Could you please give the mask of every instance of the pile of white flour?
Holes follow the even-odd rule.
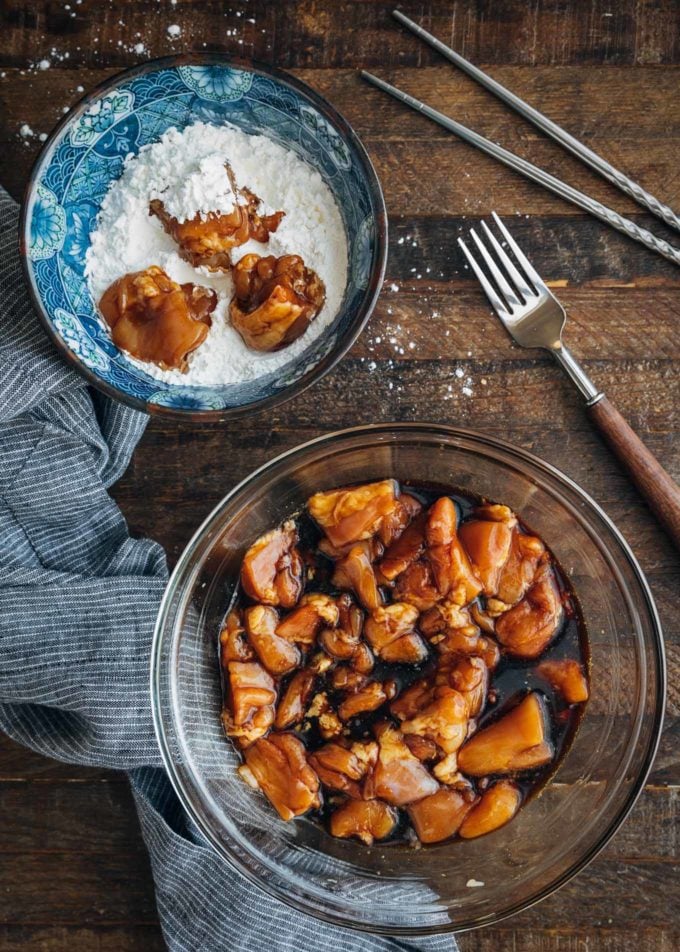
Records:
[[[342,302],[347,276],[347,242],[342,220],[332,193],[317,171],[290,151],[263,136],[250,136],[235,128],[196,123],[181,132],[172,128],[156,143],[142,148],[137,156],[128,156],[122,176],[112,184],[104,199],[86,257],[86,275],[95,304],[106,289],[119,277],[157,264],[177,282],[189,281],[215,289],[219,300],[206,341],[188,357],[188,372],[164,371],[153,364],[134,361],[153,377],[172,383],[192,385],[214,385],[235,383],[273,372],[300,354],[334,319]],[[297,254],[320,275],[326,286],[326,303],[303,336],[288,347],[271,355],[250,350],[230,324],[228,312],[233,286],[231,275],[191,266],[179,256],[177,246],[156,217],[148,214],[150,199],[161,198],[169,213],[181,221],[212,211],[227,213],[233,208],[234,198],[224,166],[229,161],[239,187],[247,187],[263,200],[262,213],[284,210],[286,216],[266,244],[250,241],[232,251],[233,263],[250,251],[265,255]]]

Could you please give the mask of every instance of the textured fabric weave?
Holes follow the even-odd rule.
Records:
[[[152,725],[148,685],[151,632],[168,573],[164,552],[155,542],[130,538],[124,518],[106,491],[124,471],[147,422],[146,416],[124,407],[93,391],[61,361],[40,327],[25,290],[17,253],[17,206],[0,189],[0,728],[19,742],[43,754],[68,762],[128,771],[145,840],[150,854],[160,918],[168,949],[186,952],[328,952],[415,950],[447,952],[457,949],[454,940],[442,937],[408,941],[362,935],[325,925],[290,909],[250,885],[216,855],[183,812],[163,771]]]

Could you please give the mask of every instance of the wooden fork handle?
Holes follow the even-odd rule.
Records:
[[[680,489],[663,467],[605,395],[588,406],[589,415],[601,432],[610,447],[629,474],[637,488],[678,549],[680,549]]]

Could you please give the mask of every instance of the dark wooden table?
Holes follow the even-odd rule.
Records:
[[[178,50],[222,50],[275,63],[308,82],[342,111],[366,143],[382,180],[390,216],[390,253],[386,285],[368,330],[337,370],[301,397],[276,410],[227,427],[151,422],[129,471],[113,491],[133,528],[163,542],[172,563],[202,518],[237,480],[277,453],[327,430],[384,420],[432,420],[472,427],[503,437],[538,453],[579,482],[603,506],[627,537],[648,576],[665,626],[670,678],[666,730],[648,786],[624,828],[589,868],[556,895],[500,927],[460,938],[463,952],[674,952],[680,945],[680,880],[678,876],[678,810],[680,787],[680,636],[679,559],[586,419],[573,390],[545,356],[513,347],[493,318],[455,248],[455,237],[492,208],[511,219],[514,232],[542,274],[554,284],[570,313],[569,343],[673,475],[680,478],[679,274],[675,267],[521,179],[359,82],[357,67],[373,67],[377,72],[660,233],[664,228],[396,26],[387,3],[332,0],[128,2],[0,0],[0,181],[19,198],[40,140],[81,93],[127,65]],[[408,3],[401,7],[665,200],[680,208],[680,8],[676,0],[464,0]],[[58,765],[0,739],[0,949],[143,952],[161,949],[149,868],[128,788],[119,774]],[[174,23],[182,30],[174,41],[166,30]]]

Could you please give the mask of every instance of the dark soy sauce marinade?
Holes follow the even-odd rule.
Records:
[[[546,701],[549,720],[547,739],[552,743],[556,755],[549,763],[536,769],[501,775],[490,774],[484,778],[469,778],[479,794],[494,780],[511,778],[522,791],[522,804],[537,794],[554,772],[568,749],[580,722],[586,703],[568,705],[558,690],[536,671],[537,664],[545,660],[571,659],[580,662],[589,680],[589,652],[586,632],[576,595],[555,557],[546,545],[564,609],[564,617],[560,628],[545,651],[537,658],[528,660],[511,656],[502,651],[500,662],[490,676],[490,685],[486,703],[477,720],[478,730],[488,726],[510,710],[531,691],[538,691]],[[299,534],[299,550],[308,569],[304,591],[337,595],[341,592],[330,583],[335,563],[316,548],[324,534],[305,510],[292,517]],[[459,524],[471,517],[475,508],[490,501],[481,497],[455,490],[448,486],[400,481],[401,490],[418,499],[426,509],[443,496],[451,497],[458,510]],[[428,658],[418,665],[388,663],[377,657],[369,680],[381,682],[391,680],[397,683],[397,697],[412,683],[433,673],[436,665],[437,653],[430,644]],[[389,711],[391,700],[377,709],[350,719],[346,724],[345,740],[352,741],[373,739],[373,725],[383,721],[399,724]],[[390,836],[379,842],[381,846],[390,844],[413,845],[418,843],[405,808],[398,808],[399,822]],[[294,730],[310,754],[330,741],[321,736],[315,718],[296,726]],[[340,794],[325,790],[322,807],[299,818],[320,824],[327,829],[329,815],[345,798]],[[315,692],[326,692],[332,708],[336,709],[344,695],[334,690],[327,675],[319,675]],[[238,586],[228,610],[253,604]],[[278,681],[278,693],[281,698],[294,672]],[[519,520],[520,531],[536,535]],[[485,600],[483,595],[476,600],[483,606]]]

